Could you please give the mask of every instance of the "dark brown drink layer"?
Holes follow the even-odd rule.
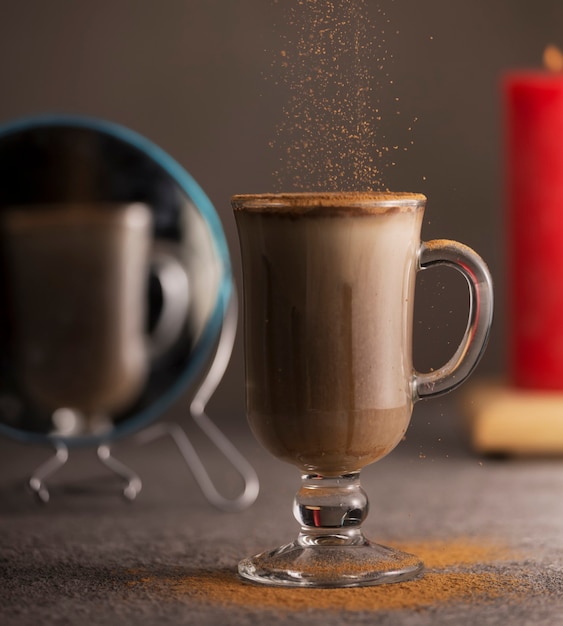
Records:
[[[237,211],[243,211],[261,213],[303,214],[321,211],[324,215],[333,213],[358,215],[386,213],[392,211],[409,211],[416,210],[424,206],[426,198],[423,194],[406,192],[334,192],[318,193],[314,192],[299,193],[263,194],[244,194],[234,195],[231,200],[233,209]]]

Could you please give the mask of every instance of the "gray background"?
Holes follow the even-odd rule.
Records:
[[[271,56],[264,50],[276,46],[272,25],[280,20],[280,6],[268,0],[193,0],[7,1],[0,2],[0,121],[41,112],[66,112],[98,116],[126,125],[160,145],[189,171],[209,195],[224,224],[240,286],[239,249],[229,202],[231,193],[272,191],[279,154],[269,148],[286,94],[262,76],[270,71]],[[496,320],[490,346],[479,372],[502,374],[504,354],[502,170],[502,119],[499,91],[499,77],[509,68],[538,66],[546,43],[563,44],[563,4],[558,0],[471,0],[390,0],[378,3],[367,1],[373,23],[384,28],[391,60],[388,66],[402,115],[386,118],[385,131],[391,142],[410,147],[386,173],[386,182],[391,189],[423,192],[430,197],[422,236],[459,239],[479,251],[489,264],[497,284]],[[439,366],[451,352],[465,325],[466,296],[463,281],[445,270],[421,281],[416,315],[415,363],[420,369]],[[212,401],[218,415],[243,407],[242,347],[239,334],[233,359],[220,391]],[[413,117],[419,118],[411,134],[405,129]],[[381,25],[379,5],[391,23]]]

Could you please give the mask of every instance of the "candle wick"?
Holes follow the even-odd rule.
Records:
[[[546,69],[551,72],[563,72],[563,54],[557,46],[553,45],[548,45],[545,49],[543,55],[543,64]]]

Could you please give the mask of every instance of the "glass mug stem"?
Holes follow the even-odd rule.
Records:
[[[360,528],[368,513],[368,498],[360,483],[360,471],[328,478],[318,475],[302,475],[302,485],[294,500],[294,516],[301,525],[301,530],[296,540],[281,547],[243,560],[239,564],[239,573],[246,578],[258,582],[282,586],[319,587],[348,587],[405,581],[410,580],[422,572],[424,565],[416,556],[368,541]]]
[[[302,484],[294,500],[294,516],[301,525],[301,531],[298,538],[299,545],[356,545],[363,542],[360,528],[368,513],[368,498],[360,483],[358,471],[350,474],[334,477],[325,477],[318,475],[302,475]]]

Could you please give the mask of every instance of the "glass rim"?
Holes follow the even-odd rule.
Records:
[[[405,192],[371,191],[369,192],[302,192],[247,194],[236,194],[231,197],[231,203],[234,211],[281,212],[305,213],[311,211],[329,209],[340,212],[358,211],[364,213],[372,213],[383,212],[390,209],[406,209],[421,208],[425,206],[427,198],[423,193]]]

